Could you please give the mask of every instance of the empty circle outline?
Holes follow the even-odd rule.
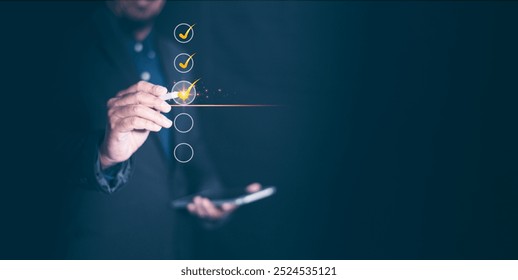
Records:
[[[190,145],[187,143],[179,143],[174,149],[173,154],[176,160],[181,163],[186,163],[193,159],[194,154],[194,150],[191,145]],[[183,161],[179,159],[178,158],[176,155],[176,151],[178,147],[182,146],[184,145],[188,146],[191,150],[191,157],[187,160],[183,160]]]
[[[194,125],[194,121],[192,117],[192,116],[187,113],[179,113],[174,119],[173,124],[176,130],[181,133],[187,133],[192,130],[192,129]],[[181,130],[176,126],[177,118],[182,115],[185,115],[189,117],[191,120],[191,125],[189,129],[185,130]]]

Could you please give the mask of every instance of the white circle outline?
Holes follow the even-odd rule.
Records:
[[[192,129],[194,125],[194,121],[191,115],[190,115],[186,113],[179,113],[174,119],[173,123],[176,130],[181,133],[187,133],[192,130]],[[181,115],[185,115],[188,116],[191,120],[191,127],[187,130],[183,131],[177,128],[176,123],[177,118]]]
[[[191,26],[186,23],[181,23],[177,25],[174,30],[173,35],[174,33],[174,38],[180,43],[187,43],[192,40],[192,39],[194,36],[194,28],[191,30],[192,34],[190,37],[191,38],[185,41],[182,41],[177,38],[177,34],[176,31],[178,27],[185,25],[189,27]]]
[[[173,155],[177,161],[181,163],[186,163],[193,159],[194,154],[194,150],[191,145],[190,145],[187,143],[180,143],[174,148]],[[181,146],[182,145],[187,145],[191,150],[191,157],[187,160],[183,161],[178,159],[178,157],[176,155],[176,151],[179,146]]]
[[[192,69],[194,65],[194,58],[191,57],[191,65],[189,69],[184,71],[179,70],[177,67],[177,58],[182,55],[186,55],[188,58],[190,55],[186,53],[181,53],[177,55],[174,60],[174,66],[177,71],[181,73],[187,73],[192,70]]]
[[[176,98],[172,98],[175,103],[181,105],[188,105],[192,103],[196,98],[196,93],[197,95],[196,88],[195,84],[191,90],[192,91],[194,91],[193,97],[191,101],[187,103],[181,103],[177,101],[178,97]],[[171,92],[174,92],[174,89],[176,85],[181,83],[184,82],[189,84],[189,87],[192,83],[186,80],[182,80],[177,82],[172,86]]]

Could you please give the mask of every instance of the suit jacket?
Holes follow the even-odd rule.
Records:
[[[64,183],[65,199],[62,234],[64,258],[83,259],[171,259],[192,257],[190,246],[194,219],[186,211],[171,209],[170,202],[174,199],[207,188],[219,187],[218,179],[209,161],[196,125],[189,133],[181,134],[172,129],[174,145],[185,141],[193,146],[195,153],[193,160],[184,164],[176,162],[172,155],[165,155],[157,134],[152,132],[142,146],[131,158],[131,174],[126,184],[119,190],[112,194],[101,192],[94,173],[98,147],[103,137],[106,124],[106,102],[118,92],[139,81],[133,62],[122,40],[122,30],[118,19],[104,8],[97,12],[85,26],[78,30],[68,46],[62,64],[65,71],[57,79],[59,84],[55,106],[57,129],[57,154],[65,165],[60,167],[60,181]],[[172,63],[175,56],[182,51],[175,42],[162,36],[156,36],[157,54],[162,63],[164,75],[168,82],[166,86],[170,89],[175,80],[192,78],[176,72]],[[197,121],[196,112],[191,108],[175,108],[173,113],[188,112]]]

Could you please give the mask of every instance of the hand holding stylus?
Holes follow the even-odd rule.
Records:
[[[160,97],[167,93],[167,89],[161,86],[156,85],[143,81],[141,81],[136,84],[126,89],[121,91],[107,102],[108,111],[107,114],[108,121],[104,139],[100,147],[100,162],[103,169],[107,168],[130,158],[132,154],[136,152],[148,137],[150,131],[158,132],[162,128],[168,128],[172,126],[172,121],[163,115],[171,110],[171,106]]]

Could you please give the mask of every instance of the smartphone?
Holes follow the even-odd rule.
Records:
[[[172,208],[186,208],[189,203],[191,203],[195,196],[199,196],[207,198],[211,200],[214,205],[219,206],[225,203],[232,203],[236,205],[243,205],[247,204],[272,196],[276,191],[276,186],[268,186],[256,192],[252,193],[246,192],[244,188],[232,189],[227,189],[207,190],[191,195],[177,199],[171,202]]]

